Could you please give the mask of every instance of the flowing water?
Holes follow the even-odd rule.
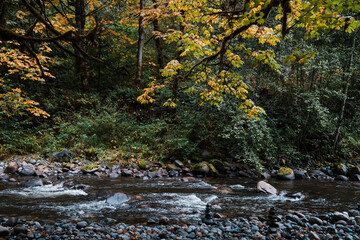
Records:
[[[12,216],[41,221],[58,221],[62,219],[77,218],[85,219],[104,220],[110,218],[127,223],[144,223],[151,217],[167,216],[171,220],[182,218],[197,220],[201,218],[207,203],[212,203],[215,208],[214,212],[218,212],[224,216],[231,217],[250,216],[254,214],[265,215],[271,206],[276,206],[279,211],[295,210],[321,213],[335,210],[340,211],[354,209],[360,198],[360,184],[351,182],[338,182],[304,181],[271,181],[270,183],[280,191],[279,195],[274,196],[264,195],[256,192],[256,186],[257,180],[245,179],[225,179],[217,178],[201,179],[191,182],[184,182],[177,178],[146,180],[132,178],[102,179],[94,177],[84,176],[72,178],[75,184],[80,183],[90,185],[90,189],[86,191],[66,188],[63,184],[34,187],[28,187],[24,184],[13,185],[9,183],[0,183],[0,217],[7,217]],[[125,193],[131,200],[115,205],[107,203],[106,199],[116,193]],[[289,199],[284,194],[292,192],[301,192],[307,197],[302,200]]]

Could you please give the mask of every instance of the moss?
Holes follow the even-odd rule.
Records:
[[[208,165],[210,169],[210,171],[212,174],[216,174],[218,172],[214,165],[210,163]]]
[[[99,167],[97,165],[89,164],[90,165],[86,165],[82,168],[85,170],[91,170]]]
[[[140,169],[145,170],[147,167],[147,162],[143,160],[139,161],[138,165]]]
[[[193,165],[192,168],[195,169],[199,169],[205,167],[205,164],[203,163],[197,163]]]
[[[280,176],[289,175],[293,172],[291,168],[281,167],[278,171],[277,175]]]
[[[222,161],[218,159],[212,159],[210,162],[215,168],[221,171],[224,171],[225,169],[226,166],[227,168],[227,163]]]

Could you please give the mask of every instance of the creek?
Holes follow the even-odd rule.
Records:
[[[130,224],[137,223],[146,223],[149,218],[165,216],[172,221],[176,221],[181,218],[191,221],[199,220],[202,216],[207,203],[211,203],[215,207],[214,211],[226,217],[247,217],[253,215],[266,215],[271,206],[275,206],[281,214],[289,210],[305,212],[311,212],[324,213],[332,211],[343,211],[356,208],[356,205],[360,198],[360,184],[355,182],[325,181],[307,180],[285,181],[272,180],[268,182],[280,191],[279,195],[263,195],[256,191],[257,179],[235,179],[213,178],[196,179],[188,182],[181,181],[181,178],[167,178],[143,180],[136,178],[122,177],[115,179],[86,176],[74,176],[70,179],[76,184],[85,184],[90,186],[89,190],[73,189],[64,187],[64,184],[29,187],[25,184],[32,179],[24,177],[22,182],[15,184],[0,182],[0,216],[6,218],[11,216],[45,222],[50,222],[73,218],[110,221],[122,222]],[[131,199],[123,203],[114,205],[107,203],[106,199],[117,193],[124,193]],[[301,192],[307,197],[302,200],[287,198],[285,193]]]

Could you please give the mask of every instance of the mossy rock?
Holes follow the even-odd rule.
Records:
[[[194,164],[192,167],[192,171],[194,174],[201,175],[207,175],[209,173],[210,169],[210,168],[206,162],[202,162],[200,163]]]
[[[209,169],[209,173],[213,176],[218,176],[219,175],[217,170],[213,164],[209,163],[208,165]]]
[[[82,168],[85,170],[92,170],[96,168],[98,168],[98,166],[93,164],[88,164],[90,165],[86,165]]]
[[[146,170],[148,168],[148,164],[147,161],[142,160],[140,161],[139,161],[138,165],[141,170]]]
[[[295,176],[293,170],[290,168],[282,167],[278,170],[277,175],[277,176],[279,179],[288,180],[294,180],[295,178]]]
[[[229,165],[227,163],[222,161],[218,159],[213,159],[210,161],[210,165],[211,163],[217,170],[221,172],[225,172],[226,171],[226,167]]]

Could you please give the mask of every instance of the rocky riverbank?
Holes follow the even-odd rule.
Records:
[[[52,158],[46,159],[27,157],[20,159],[16,157],[0,163],[0,180],[5,181],[16,182],[20,176],[39,176],[44,184],[49,183],[57,178],[60,179],[65,175],[87,174],[94,175],[101,177],[117,178],[122,176],[129,177],[141,178],[145,180],[151,178],[174,177],[196,177],[201,178],[207,176],[215,177],[238,178],[264,178],[262,179],[274,178],[284,180],[307,179],[324,180],[355,181],[360,181],[360,165],[337,163],[316,169],[294,169],[283,167],[271,171],[265,170],[260,172],[254,169],[249,168],[246,164],[235,162],[226,162],[216,159],[199,162],[194,164],[189,161],[184,162],[177,160],[167,164],[142,160],[131,159],[127,161],[120,161],[117,163],[94,163],[86,160],[82,161],[74,159],[74,154],[66,150],[52,154]]]
[[[275,208],[271,208],[269,212],[264,214],[264,216],[253,216],[248,218],[220,219],[212,218],[210,213],[211,220],[207,219],[191,224],[176,224],[170,225],[166,224],[166,219],[159,222],[149,223],[146,225],[129,225],[122,223],[115,224],[102,221],[98,222],[93,222],[78,220],[66,220],[53,223],[40,224],[39,222],[29,220],[12,218],[6,219],[2,219],[0,229],[0,238],[9,239],[349,239],[359,239],[360,233],[360,215],[358,210],[351,210],[347,212],[336,212],[325,214],[294,212],[290,211],[285,215],[278,215]],[[209,214],[204,213],[204,218],[209,217]]]

